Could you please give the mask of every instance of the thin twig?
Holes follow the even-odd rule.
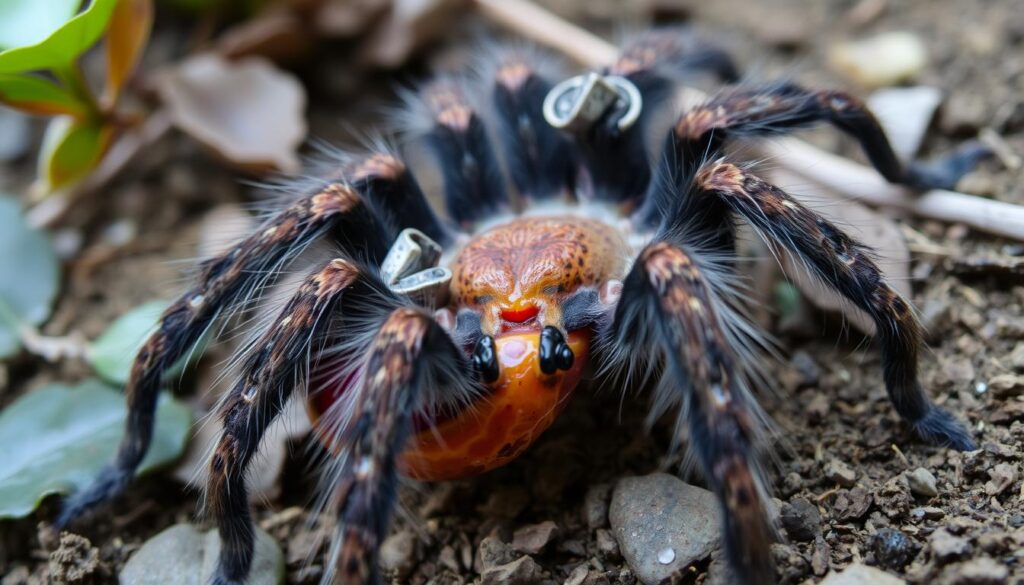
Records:
[[[849,197],[872,205],[894,208],[922,217],[965,224],[980,231],[1024,241],[1024,207],[951,191],[934,190],[918,194],[896,185],[889,184],[874,170],[844,158],[823,151],[797,139],[786,138],[767,142],[764,148],[766,155],[776,163],[805,178]],[[596,68],[610,63],[618,52],[617,46],[568,22],[527,0],[475,0],[478,7],[489,18],[525,37],[558,50],[586,67]]]

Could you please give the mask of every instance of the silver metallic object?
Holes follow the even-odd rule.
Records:
[[[553,127],[576,132],[590,127],[610,109],[615,108],[624,111],[615,123],[620,131],[624,131],[631,127],[638,119],[642,109],[642,97],[636,86],[624,77],[589,72],[566,80],[553,87],[544,99],[543,110],[545,119]]]
[[[381,274],[389,288],[396,293],[405,295],[440,306],[446,302],[452,273],[449,269],[437,266],[443,252],[442,247],[420,231],[412,228],[405,228],[398,236],[381,265]]]

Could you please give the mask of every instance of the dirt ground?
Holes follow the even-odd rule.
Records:
[[[1024,489],[1020,478],[1024,430],[1024,380],[993,384],[997,376],[1024,374],[1024,244],[987,236],[959,226],[907,217],[902,221],[932,245],[912,257],[913,298],[928,327],[929,351],[923,357],[923,382],[936,400],[978,428],[979,452],[958,453],[922,445],[901,426],[885,396],[878,352],[856,335],[844,335],[838,318],[812,313],[808,323],[772,328],[784,346],[788,361],[772,366],[779,388],[763,394],[763,405],[778,427],[777,466],[769,468],[772,492],[782,513],[810,506],[818,511],[808,534],[794,535],[774,549],[780,583],[816,583],[828,572],[859,561],[880,567],[912,584],[971,585],[1024,582]],[[845,87],[864,93],[828,68],[826,53],[835,42],[892,30],[910,30],[925,38],[931,57],[918,82],[940,88],[948,95],[926,140],[924,154],[941,152],[989,127],[1019,154],[1024,154],[1024,13],[1018,0],[831,0],[734,0],[627,3],[612,0],[549,2],[565,18],[611,37],[653,22],[690,21],[732,50],[742,68],[765,80],[781,74],[809,85]],[[533,555],[547,583],[636,583],[602,520],[588,524],[588,516],[603,508],[616,478],[676,467],[679,457],[667,455],[668,431],[663,422],[644,434],[645,398],[581,390],[561,419],[523,457],[507,467],[471,481],[404,487],[389,554],[392,583],[479,583],[482,539],[491,534],[509,543],[515,530],[552,520],[559,528],[542,552]],[[71,264],[57,310],[46,331],[57,335],[73,329],[94,338],[113,317],[146,300],[171,297],[180,288],[181,260],[194,257],[202,215],[220,203],[250,203],[255,194],[186,139],[179,137],[158,143],[139,165],[94,205],[79,209],[61,227],[84,234],[83,253]],[[128,557],[149,537],[174,523],[194,520],[199,494],[159,472],[138,481],[114,507],[78,531],[88,540],[58,542],[43,526],[57,508],[52,499],[28,520],[0,522],[0,573],[3,585],[49,582],[51,569],[71,579],[68,566],[86,565],[79,582],[112,582]],[[297,443],[285,469],[280,497],[257,504],[256,520],[285,548],[288,584],[317,583],[322,573],[315,535],[304,509],[314,487]],[[431,63],[446,62],[466,48],[461,22],[457,38],[428,53],[423,64],[339,101],[331,84],[319,78],[332,67],[330,60],[301,73],[312,89],[311,123],[316,135],[330,139],[343,134],[341,121],[363,120],[391,95],[392,81],[418,77]],[[25,358],[0,366],[0,408],[43,382],[88,377],[86,365]],[[1024,172],[990,160],[960,184],[963,191],[1024,205]],[[0,169],[0,187],[16,193],[32,173],[30,161]],[[224,356],[215,353],[177,390],[184,396],[194,393]],[[930,498],[911,488],[906,475],[919,467],[933,473],[938,494]],[[815,132],[808,137],[821,146],[859,157],[855,148],[832,132]],[[970,271],[963,259],[1004,258],[1017,268]],[[705,564],[672,579],[681,583],[707,583]],[[464,30],[477,34],[487,26],[467,15]],[[118,228],[135,234],[127,243],[111,243]]]

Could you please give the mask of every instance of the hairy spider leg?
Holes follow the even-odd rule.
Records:
[[[348,585],[371,585],[379,582],[378,552],[386,533],[394,506],[398,480],[397,461],[411,433],[412,419],[419,397],[431,382],[453,375],[466,375],[469,369],[464,356],[441,327],[428,315],[417,309],[401,308],[391,313],[372,342],[365,375],[357,398],[350,432],[340,437],[348,449],[336,482],[335,501],[338,524],[330,555],[334,573],[325,575],[324,581]],[[430,376],[428,370],[436,370],[437,376]]]
[[[522,198],[528,201],[541,201],[559,197],[574,197],[578,162],[576,154],[568,137],[550,125],[544,118],[543,105],[546,96],[554,84],[541,70],[543,57],[535,51],[505,48],[492,58],[495,62],[494,69],[484,81],[491,84],[482,93],[491,95],[491,102],[498,125],[500,141],[510,178]]]
[[[637,204],[645,192],[651,177],[649,153],[646,143],[654,119],[661,106],[670,104],[679,79],[699,73],[711,73],[726,81],[733,81],[738,77],[736,69],[728,54],[703,40],[689,28],[673,27],[649,31],[635,36],[625,43],[616,61],[604,69],[602,73],[624,77],[634,84],[640,92],[643,102],[641,116],[634,125],[624,131],[618,130],[613,110],[604,121],[594,125],[576,140],[596,199],[616,203]]]
[[[378,216],[400,229],[413,228],[422,232],[443,247],[450,245],[454,239],[453,231],[441,221],[429,203],[414,176],[405,163],[398,156],[385,152],[379,152],[360,158],[344,168],[342,176],[368,201]]]
[[[371,301],[399,305],[398,299],[381,293],[382,286],[367,286],[365,271],[346,260],[334,259],[308,276],[274,321],[254,345],[244,363],[242,376],[222,401],[218,410],[224,427],[210,461],[206,492],[206,511],[216,520],[222,541],[215,584],[242,583],[249,575],[254,549],[254,538],[245,475],[252,457],[257,451],[265,431],[281,412],[294,390],[305,388],[309,378],[309,369],[317,365],[309,362],[320,357],[315,344],[325,342],[325,334],[338,319],[338,314],[366,313],[365,307],[358,306]]]
[[[420,109],[425,109],[429,117],[429,129],[424,132],[422,137],[433,152],[443,175],[446,208],[449,216],[463,229],[486,217],[508,209],[509,201],[501,166],[494,148],[489,140],[484,120],[466,95],[465,83],[455,79],[448,78],[433,81],[424,86],[418,96]]]
[[[918,189],[949,189],[991,151],[984,144],[970,142],[946,156],[930,162],[916,161],[904,165],[895,154],[883,129],[871,111],[857,98],[845,92],[832,90],[807,90],[790,82],[759,87],[741,87],[729,89],[682,114],[669,134],[650,189],[636,217],[645,225],[656,225],[664,217],[665,209],[672,209],[673,191],[662,186],[684,187],[700,164],[719,156],[727,141],[734,137],[776,135],[826,122],[856,139],[873,166],[890,182]]]
[[[751,224],[766,240],[787,250],[813,275],[870,315],[876,325],[883,363],[883,372],[889,396],[897,411],[919,435],[930,442],[962,450],[975,449],[969,433],[950,413],[931,403],[918,380],[918,354],[923,344],[920,324],[910,304],[887,284],[880,270],[871,258],[868,249],[832,224],[776,187],[732,164],[717,162],[708,164],[697,171],[692,197],[721,200],[736,214]]]
[[[620,344],[638,344],[637,332],[651,330],[639,340],[645,353],[661,353],[667,367],[657,392],[654,404],[671,402],[681,405],[677,433],[687,429],[699,465],[721,504],[725,546],[732,570],[747,585],[773,582],[774,571],[769,551],[773,535],[767,519],[762,498],[765,492],[755,459],[756,420],[741,389],[743,372],[735,359],[713,290],[714,280],[703,271],[693,253],[666,240],[657,240],[642,251],[623,285],[622,295],[615,312],[611,335]]]
[[[379,263],[387,252],[390,241],[384,228],[354,189],[342,184],[328,184],[313,194],[302,198],[266,221],[259,230],[222,255],[204,263],[197,284],[171,305],[162,315],[157,329],[146,341],[137,355],[125,390],[128,406],[125,434],[113,462],[103,469],[90,486],[70,496],[65,502],[56,524],[64,526],[98,504],[108,500],[120,493],[130,481],[151,443],[158,394],[165,372],[185,355],[219,316],[239,308],[280,272],[281,268],[313,242],[325,236],[331,236],[340,243],[351,242],[351,247],[345,248],[355,256],[364,256]]]

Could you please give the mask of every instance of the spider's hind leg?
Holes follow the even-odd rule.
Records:
[[[731,211],[745,219],[766,239],[788,251],[814,276],[838,292],[871,317],[876,325],[882,356],[884,378],[890,399],[898,413],[926,440],[960,450],[971,450],[975,446],[969,432],[949,413],[930,401],[918,381],[918,354],[923,344],[921,326],[911,305],[888,285],[867,248],[781,190],[732,164],[712,162],[697,171],[695,192],[688,195],[696,201],[724,203]]]
[[[690,451],[694,453],[708,483],[721,502],[725,547],[733,572],[747,585],[770,583],[775,581],[770,546],[775,537],[765,510],[765,495],[755,455],[759,419],[745,392],[745,374],[753,365],[738,362],[745,355],[725,320],[734,317],[716,294],[713,271],[703,269],[696,254],[663,239],[644,248],[625,281],[608,338],[615,345],[661,356],[666,366],[654,400],[654,415],[676,403],[681,409],[676,428],[678,434],[688,430]],[[626,365],[637,358],[632,350],[622,356]]]

